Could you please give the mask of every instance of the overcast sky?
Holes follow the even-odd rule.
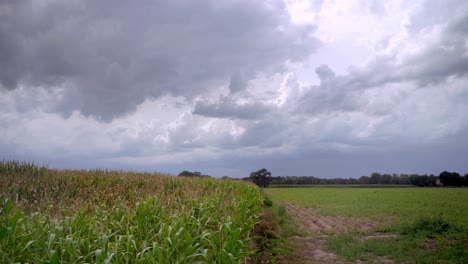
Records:
[[[101,168],[178,173],[183,170],[198,171],[215,176],[246,177],[251,172],[267,167],[274,175],[312,175],[320,177],[357,177],[375,172],[390,173],[439,173],[444,170],[468,173],[468,0],[393,0],[389,1],[375,0],[269,0],[163,1],[141,0],[130,1],[92,0],[2,0],[0,4],[0,159],[20,159],[59,168]]]

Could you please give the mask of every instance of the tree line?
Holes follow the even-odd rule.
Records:
[[[468,186],[468,173],[463,176],[456,172],[443,171],[438,176],[431,174],[429,175],[425,174],[421,175],[417,174],[383,174],[375,172],[368,176],[362,176],[358,178],[339,178],[327,179],[310,176],[279,176],[271,177],[270,184],[277,185],[320,185],[341,184],[339,185],[355,184],[368,185],[366,184],[393,185],[414,185],[423,187],[444,186]]]
[[[439,175],[429,174],[431,175],[423,174],[383,174],[375,172],[367,176],[362,176],[358,178],[331,178],[333,179],[320,178],[313,176],[271,176],[271,172],[264,168],[258,171],[253,172],[247,177],[240,179],[231,178],[227,176],[223,176],[222,179],[243,180],[250,181],[261,187],[268,187],[270,184],[275,185],[373,185],[413,185],[422,187],[449,186],[468,186],[468,172],[463,177],[457,172],[442,171]],[[188,177],[200,177],[205,178],[210,176],[197,171],[193,172],[187,171],[183,171],[177,176]]]
[[[193,172],[184,170],[183,172],[182,170],[182,172],[178,174],[178,176],[183,177],[192,177],[207,178],[211,177],[211,176],[204,174],[200,173],[202,172],[195,171]]]

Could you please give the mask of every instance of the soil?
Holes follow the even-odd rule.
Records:
[[[277,262],[286,264],[295,263],[351,263],[331,252],[327,250],[325,243],[326,239],[329,235],[337,234],[347,232],[352,230],[369,232],[373,234],[362,239],[381,238],[392,236],[387,234],[380,234],[376,232],[377,226],[383,224],[378,222],[367,219],[348,218],[336,216],[322,216],[317,209],[311,208],[306,208],[290,203],[285,203],[290,218],[297,224],[299,228],[305,232],[304,237],[293,237],[291,242],[296,251],[290,255],[282,258]],[[382,259],[382,263],[394,263],[390,260]]]

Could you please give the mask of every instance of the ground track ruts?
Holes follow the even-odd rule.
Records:
[[[320,234],[341,233],[352,230],[363,231],[372,231],[376,227],[378,223],[365,219],[347,218],[336,216],[326,216],[320,215],[318,210],[313,208],[305,208],[291,203],[285,202],[284,204],[291,219],[294,219],[295,221],[302,230],[306,231],[312,235]]]
[[[302,263],[329,263],[346,264],[351,263],[331,252],[327,250],[325,244],[326,239],[329,235],[347,232],[352,230],[361,231],[367,231],[373,233],[369,238],[387,237],[392,235],[383,235],[375,233],[377,226],[382,223],[376,222],[369,219],[348,218],[337,216],[327,216],[321,215],[318,209],[312,208],[305,208],[286,201],[284,204],[290,219],[296,223],[300,229],[306,232],[305,236],[297,237],[293,237],[291,241],[295,248],[295,254],[279,259],[278,263]],[[384,258],[380,258],[378,263],[393,263],[393,261]],[[359,260],[358,263],[364,263]]]

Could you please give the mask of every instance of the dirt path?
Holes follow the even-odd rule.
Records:
[[[320,215],[317,209],[311,208],[306,208],[290,203],[285,202],[286,209],[291,218],[295,220],[298,225],[302,230],[306,231],[312,235],[323,234],[331,234],[347,232],[353,229],[364,231],[373,231],[380,222],[375,222],[368,219],[363,219],[349,218],[334,216],[324,216]]]
[[[359,219],[334,216],[326,216],[320,215],[317,209],[300,207],[294,204],[285,202],[285,205],[290,218],[298,225],[300,229],[307,233],[302,237],[293,237],[291,242],[296,250],[293,255],[280,259],[278,263],[350,263],[331,252],[326,249],[325,242],[326,238],[330,235],[346,232],[352,230],[356,230],[373,232],[380,223],[366,219]],[[374,237],[379,235],[373,234]]]

